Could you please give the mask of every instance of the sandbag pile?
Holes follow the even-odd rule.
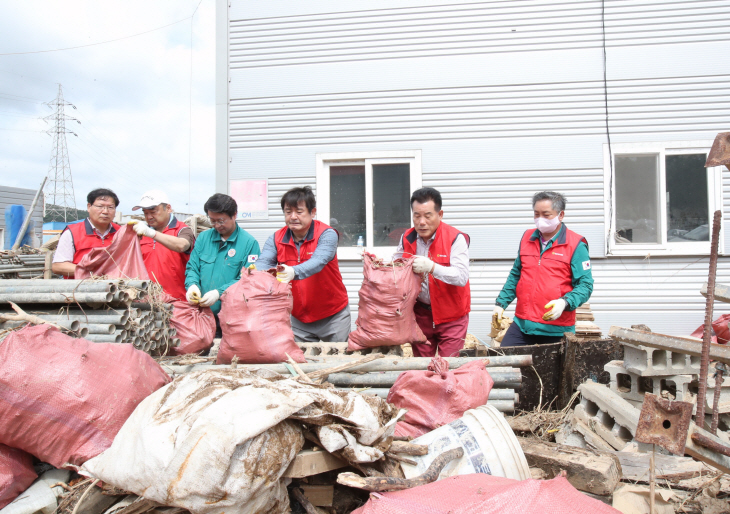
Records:
[[[304,424],[311,429],[310,436],[317,438],[321,447],[351,462],[373,462],[383,457],[390,444],[397,416],[395,410],[383,400],[365,397],[353,392],[336,391],[329,386],[308,384],[265,370],[226,369],[196,372],[181,376],[143,401],[124,425],[110,448],[82,466],[81,473],[164,504],[188,509],[196,514],[215,513],[239,514],[264,512],[275,514],[291,511],[286,486],[280,478],[304,443]]]
[[[487,370],[483,360],[474,361],[463,365],[455,370],[449,370],[448,360],[435,356],[426,371],[406,371],[400,375],[388,393],[387,401],[402,409],[408,409],[405,417],[397,424],[396,435],[417,437],[459,418],[468,410],[486,404],[494,382]]]
[[[222,338],[216,364],[229,364],[235,355],[241,363],[263,364],[285,362],[288,354],[297,362],[302,363],[306,362],[302,350],[296,345],[290,319],[293,303],[290,285],[279,282],[275,276],[275,271],[256,271],[245,268],[239,281],[227,289],[221,298],[222,306],[219,315],[222,334]]]
[[[94,457],[109,447],[117,433],[138,404],[153,392],[169,382],[169,377],[150,356],[127,345],[96,343],[70,337],[47,325],[27,326],[9,334],[0,343],[0,418],[0,443],[23,450],[58,468],[73,468]]]
[[[418,295],[421,289],[421,277],[415,274],[412,269],[413,258],[400,258],[388,263],[366,252],[363,258],[364,279],[359,292],[359,305],[355,331],[350,334],[348,350],[353,351],[374,347],[400,345],[408,343],[425,343],[427,339],[418,326],[415,318],[414,307]]]

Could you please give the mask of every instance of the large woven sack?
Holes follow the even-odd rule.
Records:
[[[711,324],[713,334],[711,340],[713,343],[726,344],[730,341],[730,328],[727,326],[730,321],[730,314],[722,314],[716,319]],[[700,325],[691,335],[692,337],[703,338],[704,330],[704,325]]]
[[[89,253],[85,255],[77,265],[74,275],[74,279],[85,279],[94,276],[105,276],[109,278],[138,279],[148,280],[149,276],[144,263],[138,236],[129,225],[122,225],[115,235],[111,244],[107,247],[93,248]]]
[[[517,480],[480,473],[451,477],[424,485],[400,491],[379,493],[371,496],[366,504],[353,512],[353,514],[409,514],[418,513],[441,514],[526,514],[530,513],[551,514],[621,514],[617,510],[596,499],[590,498],[573,487],[566,478],[560,476],[550,480]]]
[[[302,363],[306,362],[302,351],[296,344],[291,327],[291,313],[293,306],[293,299],[290,285],[279,282],[275,277],[275,272],[244,270],[240,280],[226,290],[221,299],[222,305],[219,316],[222,333],[222,338],[216,364],[229,364],[234,356],[238,356],[239,362],[260,364],[286,362],[288,353],[296,362]]]
[[[459,418],[468,410],[486,404],[494,382],[485,367],[484,361],[480,360],[468,363],[455,370],[449,370],[448,360],[434,356],[426,371],[406,371],[399,376],[389,391],[386,401],[408,411],[403,419],[396,425],[396,435],[417,437]]]
[[[359,303],[356,330],[349,335],[348,350],[354,351],[369,347],[390,346],[412,343],[425,343],[427,339],[417,324],[414,312],[414,306],[421,289],[421,277],[413,272],[412,265],[414,258],[399,258],[390,263],[385,263],[372,254],[365,253],[363,260],[364,279],[359,292]]]
[[[49,325],[27,326],[8,335],[0,344],[0,443],[23,450],[58,468],[79,465],[108,448],[122,425],[141,401],[153,392],[169,382],[170,378],[150,356],[128,344],[95,343],[67,336]]]
[[[37,477],[33,465],[31,455],[21,450],[0,444],[0,510],[14,500],[17,496],[28,488]]]
[[[185,301],[174,301],[173,306],[173,313],[170,322],[171,327],[176,328],[176,335],[180,340],[179,346],[171,348],[168,353],[172,355],[198,354],[211,348],[215,336],[216,328],[215,318],[210,308],[191,305]]]

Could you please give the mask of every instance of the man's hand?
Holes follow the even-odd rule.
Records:
[[[201,299],[201,293],[197,285],[191,285],[188,289],[186,293],[186,298],[189,303],[193,305],[198,305]]]
[[[139,221],[133,225],[133,229],[137,235],[142,236],[146,236],[152,238],[156,234],[156,230],[148,226],[147,222]]]
[[[503,317],[504,311],[504,310],[501,306],[497,305],[495,305],[492,318],[493,322],[498,324],[501,323]]]
[[[292,266],[285,265],[281,265],[282,270],[277,272],[277,280],[285,284],[289,283],[289,282],[295,278],[295,271]]]
[[[422,256],[416,256],[413,262],[413,271],[417,274],[431,273],[435,267],[435,263],[431,260],[426,257]]]
[[[557,320],[562,314],[567,305],[567,302],[561,298],[552,301],[545,305],[545,308],[550,310],[544,314],[542,318],[547,321]]]
[[[220,294],[217,290],[213,289],[214,290],[209,291],[203,296],[198,305],[202,307],[210,307],[216,303],[220,299]]]

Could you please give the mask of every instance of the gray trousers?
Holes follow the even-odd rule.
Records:
[[[292,316],[291,321],[292,328],[296,342],[347,342],[351,328],[351,315],[349,305],[333,315],[311,323],[304,323]]]

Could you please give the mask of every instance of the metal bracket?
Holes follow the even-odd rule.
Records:
[[[686,442],[686,437],[691,420],[693,403],[667,400],[652,394],[645,394],[645,396],[635,435],[635,440],[645,443],[658,445],[676,455],[684,455]]]

